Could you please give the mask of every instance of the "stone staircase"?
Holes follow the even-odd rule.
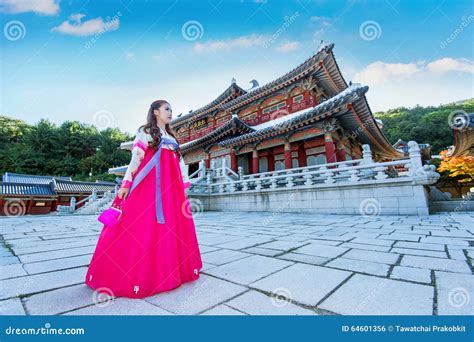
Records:
[[[433,186],[430,186],[430,212],[465,212],[474,211],[474,188],[471,188],[470,191],[461,198],[457,198],[453,199],[449,193],[444,193],[440,191]]]

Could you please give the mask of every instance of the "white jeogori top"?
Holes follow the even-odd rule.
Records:
[[[154,140],[149,133],[145,133],[142,128],[138,130],[132,146],[132,155],[131,160],[124,177],[122,181],[122,188],[131,188],[133,178],[145,155],[145,153],[148,148],[148,143]],[[190,182],[186,170],[184,160],[183,158],[180,158],[180,166],[183,182],[186,188],[190,186]],[[176,141],[176,139],[163,129],[160,127],[162,135],[168,138]],[[161,147],[167,149],[174,150],[173,145],[163,143]]]

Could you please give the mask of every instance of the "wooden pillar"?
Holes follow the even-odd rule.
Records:
[[[343,142],[338,141],[337,144],[337,148],[338,146],[336,153],[336,157],[338,162],[347,160],[346,159],[346,152],[343,144],[341,143]]]
[[[292,167],[292,158],[291,153],[292,155],[291,147],[291,143],[287,140],[285,140],[284,147],[285,168],[286,169],[291,169]]]
[[[237,158],[236,154],[235,149],[231,147],[230,150],[230,165],[231,169],[235,172],[237,172]]]
[[[306,153],[303,142],[301,142],[298,147],[298,161],[299,167],[303,167],[307,166],[306,159]]]
[[[326,159],[327,163],[332,163],[336,162],[336,158],[334,142],[332,137],[332,133],[330,132],[326,132],[325,135],[325,147]]]
[[[270,153],[268,155],[268,171],[274,171],[275,169],[275,161],[274,156],[272,151],[270,151]]]
[[[258,152],[256,148],[257,147],[255,147],[252,152],[252,173],[259,173],[259,165]]]

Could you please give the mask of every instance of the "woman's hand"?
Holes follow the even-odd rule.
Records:
[[[125,198],[127,197],[129,192],[129,188],[120,188],[117,193],[117,196],[121,199]]]

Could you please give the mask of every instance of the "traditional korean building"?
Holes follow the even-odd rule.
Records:
[[[113,182],[90,182],[74,181],[69,177],[60,177],[20,174],[7,172],[3,175],[0,184],[0,215],[48,214],[57,210],[58,205],[69,205],[73,196],[78,202],[90,196],[95,189],[96,193],[101,194],[107,191],[114,191],[117,184]],[[85,203],[81,203],[76,207],[79,208]]]
[[[245,90],[234,82],[212,102],[175,119],[171,124],[180,142],[182,151],[190,173],[196,170],[200,160],[204,160],[208,168],[212,159],[217,161],[217,167],[224,160],[235,172],[240,165],[246,174],[285,169],[361,158],[361,145],[366,143],[371,145],[376,160],[386,160],[402,158],[403,154],[389,143],[381,131],[380,123],[375,120],[365,97],[368,87],[360,85],[348,85],[342,76],[333,54],[334,43],[320,47],[313,55],[290,71],[265,85]]]
[[[170,123],[176,133],[190,174],[198,169],[199,162],[203,160],[209,169],[212,159],[218,168],[224,160],[235,173],[241,166],[244,174],[248,174],[343,161],[362,158],[362,144],[370,144],[376,160],[389,160],[403,158],[403,153],[392,146],[381,131],[381,122],[374,118],[365,96],[369,87],[356,84],[347,84],[340,71],[333,54],[334,43],[321,47],[310,57],[285,74],[262,86],[255,81],[253,88],[246,90],[239,86],[233,78],[231,85],[211,102],[202,107],[183,115],[181,114]],[[109,169],[110,173],[123,174],[127,167]],[[131,148],[131,142],[122,144],[122,148]]]

